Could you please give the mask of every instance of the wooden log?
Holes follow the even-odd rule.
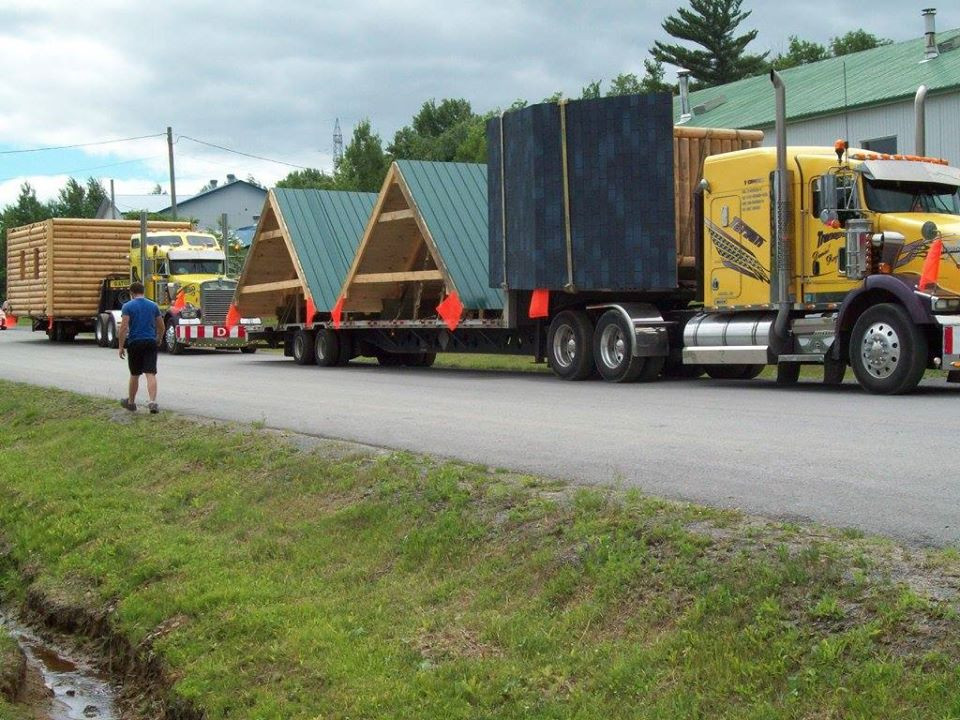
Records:
[[[443,281],[444,277],[439,270],[426,270],[422,271],[411,271],[358,274],[354,276],[354,283],[361,284],[375,284],[399,282],[434,281]]]
[[[415,219],[415,212],[411,209],[403,209],[394,211],[381,213],[378,219],[378,223],[383,223]]]
[[[241,288],[238,288],[239,294],[250,294],[272,292],[280,290],[297,289],[303,288],[303,283],[297,278],[291,279],[247,285]]]

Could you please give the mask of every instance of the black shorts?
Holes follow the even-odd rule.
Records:
[[[156,374],[157,370],[157,361],[158,347],[155,341],[151,340],[140,340],[129,343],[126,347],[129,371],[132,376],[139,376],[143,374]]]

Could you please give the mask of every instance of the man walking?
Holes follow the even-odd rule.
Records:
[[[130,290],[133,298],[121,307],[122,318],[118,336],[120,359],[127,357],[130,376],[129,380],[128,397],[120,401],[123,407],[132,412],[136,411],[136,397],[139,387],[140,375],[146,375],[149,400],[148,406],[149,412],[155,414],[159,409],[156,401],[157,389],[156,371],[158,347],[163,338],[164,328],[162,317],[158,305],[144,297],[144,285],[139,281],[131,283]]]

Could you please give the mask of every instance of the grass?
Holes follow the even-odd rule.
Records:
[[[97,399],[0,382],[0,531],[7,546],[0,591],[11,603],[23,599],[29,587],[61,602],[113,609],[113,624],[135,644],[149,641],[176,679],[172,692],[216,718],[940,718],[960,717],[960,629],[956,596],[960,559],[946,550],[929,563],[923,553],[906,554],[890,542],[798,525],[784,527],[727,511],[663,502],[630,491],[577,489],[560,483],[402,453],[386,453],[319,441],[309,450],[263,430],[194,422],[171,414],[130,416]]]
[[[23,720],[27,717],[22,713],[22,709],[9,702],[7,695],[13,691],[17,684],[17,680],[19,664],[19,656],[16,642],[0,627],[0,720]]]

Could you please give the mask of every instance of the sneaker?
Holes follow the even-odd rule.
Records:
[[[137,410],[137,406],[135,403],[131,403],[126,397],[120,400],[121,406],[125,409],[131,412],[135,412]]]
[[[159,412],[159,408],[157,403],[155,402],[149,402],[148,405],[149,412],[152,414],[156,414]]]

